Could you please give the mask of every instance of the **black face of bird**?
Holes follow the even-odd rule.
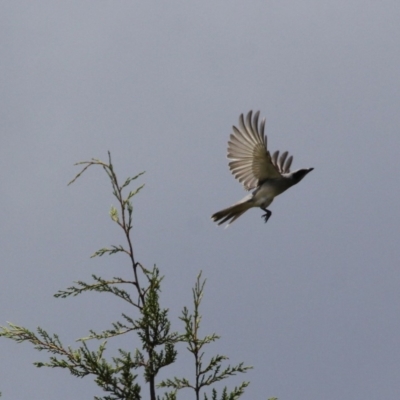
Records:
[[[310,168],[306,169],[301,169],[293,173],[292,177],[295,182],[296,183],[300,182],[306,175],[314,169],[315,168]]]

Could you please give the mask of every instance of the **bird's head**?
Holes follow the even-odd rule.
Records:
[[[294,182],[293,184],[297,184],[299,182],[310,172],[315,168],[307,168],[305,169],[301,169],[293,172],[292,174],[292,178]]]

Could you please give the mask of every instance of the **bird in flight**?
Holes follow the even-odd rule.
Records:
[[[272,203],[274,198],[302,180],[313,168],[308,168],[290,172],[290,168],[293,160],[292,156],[288,157],[287,150],[279,157],[279,151],[274,152],[271,157],[267,144],[267,137],[264,133],[265,127],[265,117],[259,124],[259,110],[254,114],[250,111],[245,118],[242,113],[239,118],[239,127],[233,126],[233,131],[228,142],[228,151],[229,167],[235,178],[239,180],[247,191],[253,190],[250,194],[237,203],[212,215],[211,219],[220,225],[226,222],[230,224],[252,207],[259,207],[266,213],[262,215],[266,224],[272,213],[267,207]]]

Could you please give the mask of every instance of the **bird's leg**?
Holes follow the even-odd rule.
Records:
[[[266,212],[266,214],[263,214],[262,217],[262,219],[263,217],[266,224],[268,220],[272,214],[273,213],[269,210],[265,208],[263,208],[261,207],[262,210]]]

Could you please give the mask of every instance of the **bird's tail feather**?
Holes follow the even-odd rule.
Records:
[[[238,218],[252,206],[247,200],[246,202],[242,202],[229,207],[216,213],[211,216],[212,220],[220,225],[228,221],[229,221],[228,226]]]

